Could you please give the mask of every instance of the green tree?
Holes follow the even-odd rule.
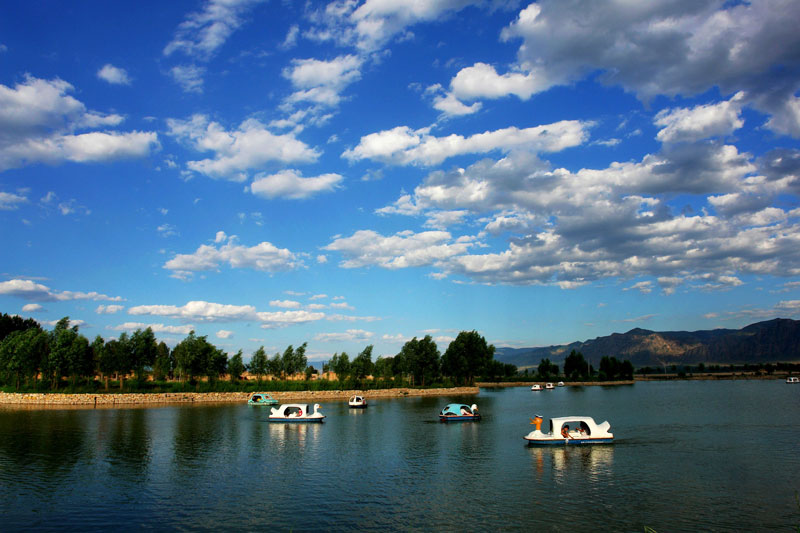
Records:
[[[577,352],[573,349],[564,361],[564,373],[567,378],[572,381],[579,381],[587,377],[588,377],[588,365],[582,353],[581,352]]]
[[[13,380],[18,391],[22,377],[35,379],[42,358],[47,352],[47,335],[34,327],[24,330],[16,330],[7,335],[0,344],[0,367],[7,378]]]
[[[268,360],[268,364],[267,368],[269,374],[278,379],[282,378],[285,372],[284,367],[284,363],[281,354],[278,352],[276,352],[273,357]]]
[[[131,367],[135,373],[137,381],[141,383],[144,378],[144,374],[146,367],[151,367],[155,362],[158,350],[158,346],[152,329],[149,327],[144,330],[139,329],[135,330],[130,339]]]
[[[373,347],[373,345],[368,345],[364,350],[355,357],[351,364],[351,373],[354,378],[358,380],[362,380],[367,376],[372,374],[373,370],[373,364],[371,358]]]
[[[487,370],[493,359],[495,347],[487,343],[484,337],[480,335],[476,330],[469,332],[463,331],[450,343],[442,358],[442,371],[445,375],[450,376],[469,384],[474,383],[474,376],[483,374],[488,375]],[[493,372],[501,367],[493,366]]]
[[[393,357],[385,357],[379,356],[374,364],[374,374],[384,379],[393,377]]]
[[[208,378],[209,383],[213,383],[217,379],[227,373],[228,369],[228,358],[227,353],[220,349],[214,348],[209,354],[209,358],[205,372]]]
[[[245,368],[242,358],[242,350],[239,350],[230,360],[228,364],[228,371],[230,378],[230,382],[237,382],[241,378],[241,374],[244,372]]]
[[[405,362],[407,372],[411,374],[413,386],[419,381],[424,388],[426,380],[429,384],[439,377],[441,360],[438,348],[430,335],[426,335],[423,339],[419,340],[415,337],[404,345],[399,355]]]
[[[127,332],[123,332],[113,346],[113,355],[111,359],[114,363],[114,370],[119,380],[119,390],[123,391],[125,377],[130,373],[133,367],[133,359],[131,342]]]
[[[337,379],[341,384],[351,374],[351,363],[348,355],[345,351],[340,354],[335,353],[329,362],[329,366],[333,372],[337,375]]]
[[[541,380],[548,380],[558,375],[559,370],[558,365],[553,363],[547,358],[543,358],[540,363],[537,369],[537,372]]]
[[[251,358],[249,365],[249,371],[256,376],[258,382],[260,385],[262,377],[268,372],[268,360],[263,346],[260,346],[254,353]]]
[[[171,351],[163,341],[158,344],[156,352],[156,357],[153,366],[153,374],[154,380],[160,381],[172,377],[174,369],[174,363]]]
[[[196,376],[206,375],[211,377],[218,367],[220,358],[217,354],[217,349],[207,341],[205,336],[196,336],[194,331],[191,331],[189,335],[176,346],[174,350],[177,366],[180,371],[182,379],[185,383],[187,377],[190,382],[194,381]]]

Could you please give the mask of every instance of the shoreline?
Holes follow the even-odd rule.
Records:
[[[0,406],[80,407],[88,408],[105,407],[157,406],[177,404],[186,404],[245,403],[254,393],[268,393],[281,403],[298,401],[309,402],[346,401],[354,395],[361,395],[370,398],[395,398],[456,395],[475,395],[479,393],[479,386],[437,389],[416,389],[404,388],[372,390],[290,391],[272,392],[267,390],[252,392],[204,393],[83,393],[79,394],[57,393],[10,393],[0,392]]]

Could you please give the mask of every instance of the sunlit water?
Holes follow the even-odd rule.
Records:
[[[429,531],[545,530],[558,531],[642,531],[646,525],[660,532],[697,531],[795,530],[800,523],[800,510],[794,497],[800,486],[800,386],[776,381],[729,381],[721,382],[657,382],[615,387],[581,387],[532,392],[527,388],[483,389],[477,397],[374,399],[367,410],[350,410],[345,402],[324,403],[321,410],[328,417],[322,425],[269,424],[266,408],[245,405],[181,406],[127,409],[0,409],[0,530],[156,530]],[[581,447],[528,448],[522,437],[530,431],[529,417],[537,413],[545,416],[587,415],[610,421],[616,444]],[[478,422],[440,424],[436,413],[448,402],[478,403],[484,419]]]

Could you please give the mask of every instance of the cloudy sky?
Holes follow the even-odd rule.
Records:
[[[48,326],[67,315],[92,339],[150,326],[171,346],[193,329],[230,353],[264,346],[271,353],[306,341],[311,362],[375,345],[374,355],[394,355],[409,338],[431,334],[443,350],[459,331],[476,329],[497,346],[538,346],[576,341],[639,327],[656,330],[732,328],[775,317],[800,318],[800,3],[794,0],[713,1],[701,0],[544,0],[537,3],[457,0],[295,2],[274,0],[200,0],[153,2],[15,2],[4,7],[0,27],[0,311],[33,318]]]

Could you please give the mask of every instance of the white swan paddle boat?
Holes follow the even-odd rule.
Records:
[[[470,406],[463,404],[448,404],[440,411],[439,418],[441,422],[458,421],[477,421],[481,419],[481,415],[478,411],[478,407],[474,404]]]
[[[552,383],[546,383],[545,388],[547,390],[553,390],[554,388],[554,384]]]
[[[279,403],[277,399],[274,399],[270,394],[263,394],[257,393],[252,395],[249,399],[247,403],[250,405],[276,405]]]
[[[348,406],[355,409],[366,408],[368,407],[368,403],[366,398],[362,396],[356,395],[350,398],[348,402]]]
[[[539,414],[530,420],[536,428],[523,438],[531,445],[572,444],[596,444],[613,442],[613,435],[610,431],[610,425],[608,421],[598,424],[591,417],[583,416],[574,416],[551,418],[549,432],[545,433],[540,430],[543,419]]]
[[[319,412],[320,404],[314,404],[312,413],[310,410],[308,404],[283,404],[276,408],[271,408],[271,412],[268,418],[270,422],[286,422],[299,423],[322,422],[325,416]]]
[[[539,391],[543,390],[540,384],[533,384],[531,387],[531,391]]]
[[[566,384],[562,381],[560,381],[557,383],[557,387],[564,387],[565,385]]]
[[[800,383],[800,378],[799,378],[795,376],[790,376],[786,378],[786,383],[789,384],[795,384]]]

